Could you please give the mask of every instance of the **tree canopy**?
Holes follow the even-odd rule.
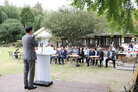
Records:
[[[0,24],[4,22],[4,20],[8,19],[9,18],[19,19],[20,17],[19,18],[20,10],[21,9],[19,9],[14,6],[8,4],[8,2],[5,2],[5,6],[0,6]]]
[[[41,3],[37,2],[34,7],[31,8],[31,9],[33,12],[35,16],[42,15],[43,13],[43,9]]]
[[[38,31],[36,30],[40,29],[41,25],[41,22],[43,18],[44,12],[43,14],[44,11],[42,7],[41,3],[37,2],[34,7],[30,7],[30,8],[34,15],[34,19],[33,26],[34,31]]]
[[[41,21],[43,18],[43,9],[40,3],[38,1],[34,7],[29,7],[29,6],[21,8],[14,6],[9,4],[8,1],[5,1],[5,5],[1,6],[0,7],[0,34],[1,32],[0,37],[1,35],[0,40],[0,42],[4,40],[6,40],[6,42],[10,42],[9,43],[13,41],[20,40],[23,35],[22,31],[24,31],[25,33],[24,27],[29,26],[33,26],[34,31],[38,30],[41,26]],[[18,35],[14,34],[11,33],[13,32],[17,32]],[[13,37],[14,38],[9,38],[9,37]],[[10,32],[11,34],[11,35],[9,34]],[[19,27],[16,26],[18,25]],[[6,37],[7,39],[4,38]],[[23,24],[23,28],[22,26]],[[6,22],[7,21],[9,22]],[[10,23],[12,24],[9,24]],[[7,28],[9,29],[6,29]],[[23,29],[20,29],[21,28]],[[13,30],[14,29],[16,30]],[[20,32],[22,33],[19,33]]]
[[[42,22],[42,26],[46,26],[45,27],[50,29],[52,31],[53,35],[55,35],[61,37],[65,37],[69,40],[72,45],[78,45],[78,40],[83,37],[89,34],[95,33],[97,32],[101,32],[101,29],[102,31],[104,27],[106,22],[105,22],[106,20],[102,16],[99,18],[97,17],[95,12],[90,12],[77,10],[71,9],[73,10],[65,9],[61,9],[57,12],[52,12],[50,16],[46,16],[46,17]]]
[[[127,33],[134,33],[138,31],[135,28],[134,30],[133,19],[133,12],[135,8],[132,3],[132,0],[73,0],[72,5],[73,5],[78,8],[82,9],[87,8],[87,10],[91,11],[92,10],[97,11],[99,15],[101,15],[105,14],[107,19],[111,22],[110,28],[112,31],[113,32],[119,32],[124,34]],[[138,0],[135,0],[137,4],[138,6]]]
[[[21,16],[21,21],[25,28],[27,26],[33,25],[34,19],[34,15],[30,8],[29,7],[25,7],[22,9]]]
[[[35,16],[34,22],[33,25],[33,30],[36,31],[41,27],[42,16],[40,14],[39,16]]]
[[[10,42],[15,42],[17,40],[21,39],[22,35],[23,33],[24,35],[25,30],[24,32],[24,28],[20,21],[16,19],[8,19],[4,21],[5,22],[1,24],[0,27],[0,39],[6,41],[7,43]]]

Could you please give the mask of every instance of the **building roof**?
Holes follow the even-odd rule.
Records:
[[[37,38],[38,37],[51,38],[52,36],[52,34],[50,30],[44,27],[41,28],[34,33],[34,36],[35,34]]]
[[[100,32],[96,32],[93,34],[88,34],[87,37],[100,36],[111,36],[112,35],[117,36],[121,36],[122,34],[118,32],[113,33],[113,34],[110,32],[106,30],[104,30]],[[126,36],[131,36],[132,34],[131,33],[127,33]]]

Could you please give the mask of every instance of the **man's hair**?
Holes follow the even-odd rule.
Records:
[[[65,50],[65,46],[61,46],[64,48]]]
[[[29,26],[25,28],[27,34],[28,33],[31,31],[32,31],[32,26]]]
[[[60,45],[60,48],[64,46],[62,45]]]

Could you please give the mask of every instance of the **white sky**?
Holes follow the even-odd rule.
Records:
[[[30,5],[32,8],[37,2],[41,3],[41,4],[43,8],[43,9],[50,10],[59,10],[57,9],[63,6],[67,6],[68,8],[69,4],[70,6],[71,0],[7,0],[9,3],[18,7],[22,7],[26,5]],[[5,0],[0,0],[0,5],[4,5]]]
[[[69,6],[71,2],[71,0],[7,0],[9,3],[18,7],[22,7],[26,5],[30,5],[32,8],[37,2],[41,3],[41,4],[43,8],[43,9],[50,10],[58,10],[58,8],[64,6],[69,7]],[[5,0],[0,0],[0,5],[4,5]],[[135,4],[136,9],[137,7],[135,2]],[[132,0],[133,3],[135,0]]]

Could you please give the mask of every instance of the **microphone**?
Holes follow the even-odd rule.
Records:
[[[33,39],[34,38],[38,35],[33,35]]]

